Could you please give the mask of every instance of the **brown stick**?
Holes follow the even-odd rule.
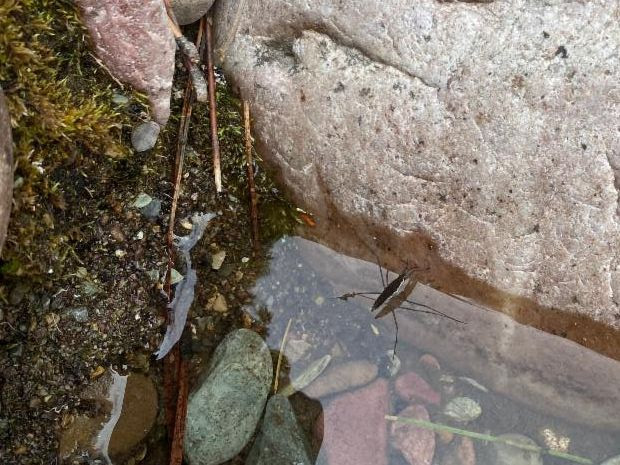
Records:
[[[212,150],[213,158],[213,164],[216,192],[220,193],[222,189],[220,159],[220,151],[217,124],[217,116],[215,80],[213,53],[212,20],[212,14],[209,13],[206,24],[207,61],[207,71],[210,117]]]
[[[188,362],[184,360],[180,360],[178,371],[178,389],[177,406],[171,445],[170,460],[170,465],[181,465],[183,457],[183,444],[186,422],[186,417],[188,398],[189,387],[188,378]]]
[[[166,237],[168,260],[164,289],[168,298],[168,303],[172,302],[171,271],[174,266],[175,256],[173,242],[176,213],[180,191],[180,187],[182,176],[184,155],[192,110],[194,93],[191,81],[188,79],[185,90],[177,143],[175,161],[172,178],[173,190],[172,200]],[[177,401],[179,366],[181,362],[181,354],[177,344],[164,359],[164,398],[168,431],[175,432],[176,418],[180,415],[185,416],[185,411],[180,411],[187,406],[180,405]],[[204,36],[200,29],[195,42],[200,45],[204,43]],[[207,21],[203,16],[201,23]]]
[[[250,213],[252,228],[252,242],[255,251],[258,251],[260,245],[259,240],[258,217],[257,198],[254,180],[252,153],[252,145],[250,113],[249,103],[243,99],[244,126],[245,132],[245,151],[247,170],[248,181],[250,201]]]

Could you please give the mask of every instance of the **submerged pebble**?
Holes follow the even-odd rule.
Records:
[[[462,437],[450,444],[450,445],[444,454],[439,465],[476,465],[476,455],[473,442],[470,438]]]
[[[290,403],[287,397],[277,394],[268,401],[265,411],[264,419],[258,436],[245,462],[246,465],[267,465],[284,464],[309,465],[313,463],[308,456],[306,439],[302,430],[298,423]]]
[[[395,382],[395,388],[398,395],[401,399],[407,402],[411,402],[415,401],[430,404],[439,405],[441,401],[441,396],[424,379],[414,372],[408,372],[398,377]]]
[[[417,427],[414,425],[403,422],[392,422],[390,434],[392,443],[396,449],[400,451],[410,465],[430,465],[433,459],[435,450],[435,434],[432,430]],[[411,418],[428,421],[430,420],[428,412],[424,406],[420,405],[412,405],[398,413],[398,417]]]
[[[152,121],[144,122],[134,127],[131,136],[131,142],[133,147],[137,152],[141,152],[152,149],[155,145],[161,128],[156,122]]]
[[[477,402],[470,398],[466,397],[458,397],[451,399],[445,407],[443,411],[445,415],[459,422],[467,422],[475,420],[481,415],[482,411],[481,407]]]
[[[488,450],[490,454],[491,463],[495,465],[542,465],[543,463],[540,453],[503,442],[494,442],[488,444]],[[498,437],[515,444],[522,444],[527,447],[538,447],[535,441],[528,437],[520,434],[505,434]]]
[[[370,383],[377,377],[378,369],[376,365],[366,360],[356,360],[333,366],[311,384],[302,391],[309,397],[318,398]]]

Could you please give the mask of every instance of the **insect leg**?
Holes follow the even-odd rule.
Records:
[[[394,311],[390,312],[392,313],[395,325],[395,337],[393,350],[392,359],[393,361],[396,355],[396,348],[398,340],[398,326],[397,319],[396,315]]]

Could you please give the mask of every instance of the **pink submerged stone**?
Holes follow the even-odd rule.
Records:
[[[441,401],[441,396],[422,378],[416,372],[409,372],[398,377],[395,382],[395,388],[398,395],[401,399],[407,402],[414,402],[416,401],[434,405],[439,405]]]
[[[315,428],[323,433],[323,440],[322,451],[326,456],[328,465],[387,465],[388,461],[387,450],[387,424],[384,416],[389,413],[390,408],[388,382],[383,379],[379,379],[365,387],[339,396],[329,403],[321,416],[317,419],[317,423],[322,422],[322,427]]]
[[[435,434],[433,431],[402,422],[393,422],[390,431],[392,445],[399,450],[410,465],[431,465],[434,456],[435,448]],[[420,405],[411,405],[398,414],[399,417],[403,417],[414,418],[428,421],[430,418],[428,412],[424,406]]]

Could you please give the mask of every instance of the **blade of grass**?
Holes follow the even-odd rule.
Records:
[[[536,445],[526,444],[505,438],[500,437],[487,434],[479,433],[429,421],[414,418],[386,415],[385,420],[411,424],[426,429],[437,431],[449,432],[474,439],[491,442],[500,442],[521,449],[553,456],[577,463],[587,465],[592,465],[593,461],[587,458],[563,452],[546,449]]]

